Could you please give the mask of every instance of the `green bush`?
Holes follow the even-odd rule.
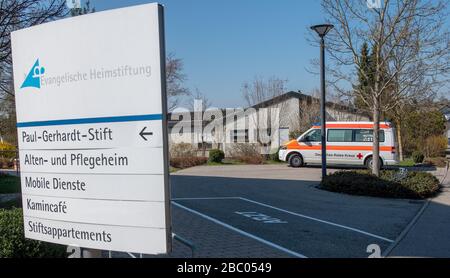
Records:
[[[401,181],[401,185],[402,185],[406,188],[411,191],[419,198],[426,198],[430,197],[434,195],[439,191],[440,187],[440,183],[438,179],[430,173],[424,172],[410,172],[405,179]]]
[[[426,154],[431,150],[427,150],[427,138],[435,136],[441,136],[446,131],[446,120],[444,116],[440,111],[432,109],[431,110],[415,109],[415,107],[406,107],[406,111],[402,120],[402,140],[404,147],[404,154],[409,155],[416,150],[420,150],[427,156],[434,156]],[[434,149],[433,145],[430,146]]]
[[[223,151],[218,149],[214,149],[209,151],[209,157],[208,161],[211,162],[217,163],[221,163],[225,157],[225,155]]]
[[[414,151],[412,154],[412,158],[415,163],[422,163],[424,160],[424,154],[422,152],[418,151]]]
[[[15,176],[0,173],[0,194],[7,194],[20,193],[21,189],[21,185],[20,178]]]
[[[429,173],[423,172],[409,172],[403,177],[398,171],[382,171],[379,178],[373,175],[368,170],[362,171],[340,171],[326,177],[319,187],[328,191],[344,193],[354,195],[360,195],[377,197],[398,198],[423,199],[433,196],[439,191],[440,187],[439,181],[436,177]]]
[[[62,258],[66,257],[66,247],[62,245],[58,245],[29,239],[25,239],[24,234],[23,218],[21,209],[4,210],[0,208],[0,258]]]

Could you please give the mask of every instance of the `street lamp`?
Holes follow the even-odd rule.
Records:
[[[322,160],[322,182],[327,175],[326,166],[326,110],[325,83],[325,45],[324,38],[327,34],[330,31],[335,27],[330,24],[322,24],[320,25],[311,26],[311,29],[315,31],[319,36],[321,40],[320,43],[320,61],[321,83],[321,138]]]

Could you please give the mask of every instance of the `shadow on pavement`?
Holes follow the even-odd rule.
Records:
[[[360,234],[350,232],[315,221],[307,221],[290,217],[258,206],[246,207],[241,203],[219,199],[223,197],[240,197],[288,211],[321,220],[343,225],[384,237],[388,239],[395,240],[408,225],[422,207],[425,201],[401,199],[389,199],[346,195],[324,191],[315,188],[318,182],[299,180],[289,180],[217,177],[175,175],[171,177],[172,189],[172,198],[184,206],[238,227],[244,230],[278,242],[282,242],[282,246],[287,248],[295,246],[298,251],[307,250],[307,257],[361,257],[365,255],[365,247],[371,242],[369,238],[355,240]],[[234,210],[246,210],[285,219],[294,225],[282,229],[267,228],[248,221],[248,219],[237,220]],[[372,242],[381,244],[383,252],[392,243],[388,242],[382,243],[373,238]],[[277,241],[277,237],[288,236],[284,241]],[[202,200],[197,198],[212,198],[220,198],[216,200]],[[174,226],[180,220],[173,217]],[[214,240],[215,235],[211,234],[209,240]],[[193,238],[186,238],[195,242]],[[312,241],[316,245],[309,245]],[[187,228],[178,228],[182,230]]]

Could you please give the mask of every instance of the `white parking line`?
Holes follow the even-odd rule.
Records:
[[[381,236],[380,236],[358,229],[350,227],[327,221],[312,217],[297,213],[286,210],[269,205],[265,204],[245,198],[239,197],[239,199],[262,206],[266,207],[283,212],[289,214],[300,217],[326,224],[345,229],[350,230],[354,232],[360,233],[365,235],[383,240],[389,242],[393,242],[395,241]]]
[[[358,229],[347,226],[316,218],[302,214],[297,213],[269,205],[245,198],[241,197],[212,197],[210,198],[204,197],[202,198],[184,198],[172,199],[175,200],[221,200],[233,199],[240,200],[255,204],[283,212],[289,214],[299,217],[307,219],[321,223],[348,230],[358,233],[385,241],[386,241],[391,243],[395,241],[375,234],[371,233]]]
[[[186,207],[172,200],[172,204],[180,208],[190,212],[208,220],[222,226],[227,228],[242,235],[246,236],[267,245],[271,247],[287,253],[293,256],[300,258],[307,258],[307,257],[301,254],[285,248],[269,241],[263,239],[252,234],[248,233],[228,224],[211,217],[192,209]],[[219,198],[215,198],[213,199],[217,199]]]
[[[136,256],[135,256],[131,253],[127,252],[128,255],[133,258],[136,258]]]
[[[236,199],[240,199],[240,197],[200,197],[196,198],[172,198],[172,201],[192,200],[219,200]]]

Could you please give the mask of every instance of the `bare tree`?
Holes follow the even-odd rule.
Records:
[[[191,111],[194,111],[194,121],[199,119],[201,122],[201,130],[196,131],[201,134],[199,140],[201,145],[202,155],[204,158],[206,155],[206,143],[205,124],[206,124],[205,117],[208,115],[203,113],[209,108],[211,108],[212,104],[208,97],[204,94],[196,87],[195,94],[189,92],[188,101],[188,105]]]
[[[242,86],[242,93],[245,100],[248,106],[251,107],[257,105],[274,98],[279,97],[287,92],[286,85],[288,81],[274,76],[267,79],[260,77],[255,77],[252,82],[244,82]],[[279,102],[277,106],[283,112],[283,107],[287,104],[283,102]]]
[[[390,91],[387,93],[389,102],[385,104],[384,110],[395,121],[398,141],[398,149],[400,160],[404,159],[402,126],[405,113],[411,107],[416,107],[417,110],[428,106],[423,104],[430,103],[435,98],[439,90],[447,81],[439,78],[448,74],[449,65],[447,60],[449,52],[445,44],[448,44],[448,37],[435,37],[441,36],[440,32],[435,33],[435,29],[442,28],[443,21],[438,19],[433,25],[426,19],[418,18],[414,23],[416,27],[409,35],[404,37],[400,43],[402,47],[394,47],[393,54],[390,58],[391,68],[395,70],[395,73]],[[390,45],[391,41],[388,41],[389,46]],[[438,48],[446,47],[442,49]]]
[[[6,95],[14,95],[12,83],[12,69],[11,42],[10,33],[16,30],[36,25],[63,17],[68,13],[64,0],[42,0],[38,1],[34,0],[0,0],[0,98],[5,99]]]
[[[279,143],[279,128],[285,126],[291,126],[291,122],[299,119],[294,115],[289,107],[293,103],[287,98],[285,98],[287,81],[276,77],[271,77],[267,79],[260,77],[255,77],[252,82],[245,82],[242,87],[243,96],[248,105],[251,109],[246,109],[247,117],[246,121],[251,127],[251,122],[256,125],[256,129],[249,130],[249,137],[255,138],[264,150],[262,152],[270,152],[275,150]],[[280,98],[275,102],[269,101],[275,98]]]
[[[245,100],[249,106],[253,106],[257,104],[261,103],[265,101],[282,95],[286,92],[286,88],[287,80],[284,80],[277,77],[271,77],[266,80],[261,77],[255,77],[252,82],[245,82],[242,87],[242,92]]]
[[[17,145],[16,119],[14,96],[7,94],[4,99],[0,102],[0,138],[4,140],[13,145]]]
[[[299,114],[299,119],[297,128],[296,129],[300,132],[298,133],[303,133],[309,129],[316,123],[321,120],[320,119],[320,104],[318,100],[314,99],[308,99],[301,101],[300,105]]]
[[[296,130],[299,134],[303,133],[310,129],[312,125],[320,121],[320,91],[317,89],[313,89],[310,94],[305,97],[305,98],[300,100],[299,104],[298,115],[298,120],[296,125],[294,125]]]
[[[11,41],[10,34],[13,31],[32,26],[55,20],[70,15],[75,16],[95,12],[94,8],[90,6],[90,2],[88,0],[83,8],[69,11],[66,6],[65,0],[0,0],[0,102],[2,109],[0,113],[2,117],[2,121],[15,120],[14,101],[14,93],[12,73]],[[173,54],[169,54],[166,59],[166,67],[167,89],[169,101],[169,110],[173,109],[178,103],[180,97],[189,94],[189,90],[183,86],[186,76],[183,72],[183,61]],[[2,134],[15,134],[15,130],[6,130],[14,125],[3,123],[1,130]]]
[[[255,77],[252,82],[245,82],[242,87],[243,96],[249,107],[252,107],[256,105],[260,105],[264,102],[283,95],[287,92],[286,85],[288,81],[274,76],[267,79],[267,80],[261,77]],[[281,101],[275,106],[270,103],[266,105],[271,107],[280,109],[281,113],[280,117],[281,125],[290,125],[289,121],[292,119],[293,115],[289,115],[283,112],[290,111],[283,108],[287,108],[288,103]],[[258,108],[266,108],[262,106]],[[257,122],[255,118],[255,122]]]
[[[299,109],[295,109],[296,116],[296,120],[291,122],[295,134],[302,134],[316,124],[320,122],[320,90],[316,88],[299,99]],[[350,104],[342,99],[331,91],[327,96],[327,106],[328,108],[326,117],[326,121],[347,120],[355,120],[359,117],[353,113],[357,112]]]
[[[71,9],[70,14],[71,12],[71,16],[76,16],[83,15],[96,12],[95,11],[95,7],[91,7],[91,3],[90,0],[87,0],[84,4],[84,6],[83,7]]]
[[[169,111],[174,109],[179,103],[181,97],[189,95],[190,93],[188,88],[184,87],[184,83],[187,79],[187,76],[183,73],[184,66],[183,62],[180,58],[176,58],[174,53],[169,53],[166,58],[166,80],[168,100],[168,105]]]
[[[16,143],[17,137],[15,125],[16,121],[15,116],[14,88],[13,84],[12,69],[11,40],[11,32],[57,19],[66,16],[68,12],[64,0],[0,0],[0,117],[1,121],[0,126],[0,132],[3,138],[14,144]]]
[[[201,111],[204,111],[212,106],[212,103],[207,96],[207,95],[202,92],[197,88],[196,88],[194,93],[189,92],[188,95],[187,104],[191,111],[194,111],[196,103],[202,104]]]
[[[342,84],[350,84],[354,90],[349,91],[354,95],[358,96],[371,110],[374,123],[373,139],[373,174],[379,175],[380,162],[379,157],[379,123],[382,111],[388,111],[398,107],[400,102],[410,97],[412,92],[410,84],[415,84],[420,76],[424,77],[430,82],[438,80],[440,76],[448,73],[448,57],[449,35],[448,31],[443,29],[446,16],[446,3],[442,1],[418,0],[384,0],[381,7],[369,9],[365,0],[323,0],[322,5],[330,21],[336,28],[328,36],[328,50],[333,62],[328,70],[335,79],[330,83],[339,91],[345,95],[348,91],[342,89]],[[362,62],[360,58],[359,51],[364,42],[368,42],[373,50],[373,57],[374,69],[373,76],[374,84],[367,90],[358,90],[357,81],[358,72],[364,73]],[[400,55],[404,55],[401,64],[395,63],[394,59]],[[411,76],[407,73],[415,69],[421,71]],[[383,99],[390,101],[383,103]]]

